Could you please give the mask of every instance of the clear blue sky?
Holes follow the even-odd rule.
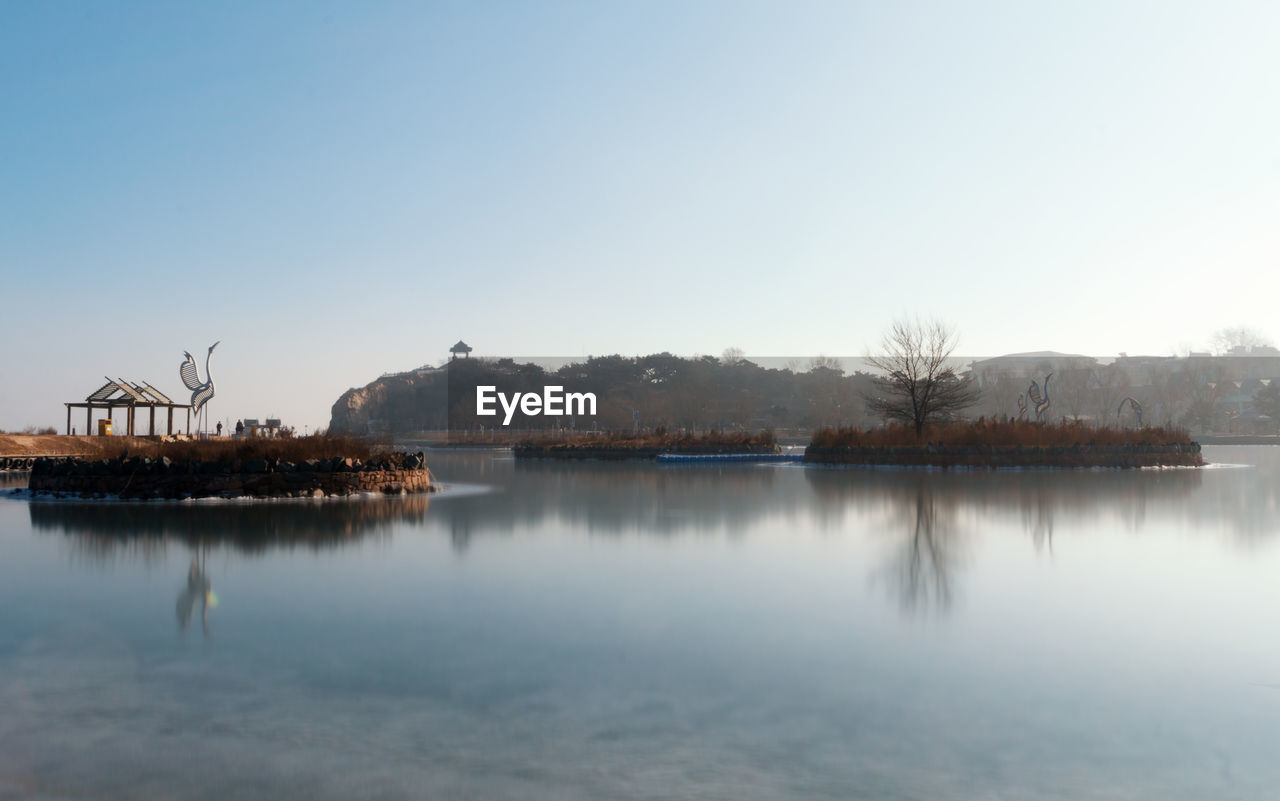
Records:
[[[1280,337],[1280,5],[1272,3],[750,3],[734,2],[532,3],[5,3],[0,6],[0,268],[7,345],[0,350],[0,428],[63,423],[62,401],[81,398],[107,375],[149,380],[176,395],[182,350],[201,354],[214,339],[215,417],[280,415],[300,426],[324,425],[336,396],[381,374],[439,361],[460,337],[484,354],[714,353],[734,345],[753,355],[862,354],[894,317],[915,313],[950,320],[971,356],[1048,349],[1106,356],[1200,346],[1216,328],[1243,324]]]

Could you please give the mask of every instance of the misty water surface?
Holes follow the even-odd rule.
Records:
[[[1259,448],[1207,448],[1210,460],[1245,466],[1134,472],[888,472],[773,466],[682,467],[647,464],[525,464],[489,454],[432,453],[432,470],[455,489],[436,496],[319,503],[123,504],[0,501],[0,798],[473,798],[1264,799],[1280,788],[1280,581],[1280,452]]]

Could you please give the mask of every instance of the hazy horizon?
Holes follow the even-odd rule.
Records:
[[[227,402],[222,400],[222,389],[210,406],[209,429],[219,421],[232,428],[236,421],[248,418],[283,418],[283,425],[296,426],[298,433],[313,432],[329,425],[329,409],[347,390],[363,387],[384,377],[413,372],[425,368],[439,369],[450,360],[447,357],[370,376],[361,382],[337,391],[324,405],[323,419],[296,422],[273,408],[257,409],[233,413],[225,408]],[[845,375],[856,372],[877,373],[878,369],[866,363],[869,354],[856,355],[816,353],[807,355],[790,355],[782,356],[739,354],[733,356],[767,369],[790,369],[796,372],[807,372],[818,359],[827,366],[837,365]],[[62,403],[82,401],[87,394],[109,380],[122,379],[139,383],[147,381],[179,403],[187,403],[190,394],[183,389],[175,367],[169,378],[126,373],[104,377],[77,397],[69,397],[58,402],[57,418],[8,426],[0,425],[0,431],[17,432],[24,428],[53,426],[64,434],[66,415]],[[1120,353],[1104,356],[1056,351],[1036,351],[976,355],[953,353],[947,361],[960,369],[968,369],[969,363],[1004,357],[1042,358],[1048,360],[1077,358],[1092,359],[1105,366],[1120,357],[1140,358],[1181,358],[1205,353],[1157,354]],[[568,364],[604,357],[641,358],[671,351],[655,350],[636,354],[600,353],[584,355],[539,356],[473,352],[469,358],[484,360],[510,359],[518,363],[535,364],[552,371]],[[84,409],[72,412],[71,423],[78,433],[83,433]],[[675,357],[695,359],[708,355],[722,360],[726,354],[672,353]],[[175,414],[175,426],[185,430],[185,415]],[[204,375],[203,351],[195,355]],[[145,427],[145,415],[140,414],[138,428],[141,433]],[[224,371],[215,368],[215,378],[220,381]],[[222,350],[220,345],[214,356],[214,366]],[[159,414],[156,423],[163,427]],[[100,412],[94,415],[95,419],[102,416]],[[1209,354],[1223,357],[1227,354]]]
[[[345,389],[444,357],[460,337],[482,352],[715,354],[868,353],[896,317],[939,317],[956,327],[959,353],[1167,354],[1205,349],[1214,330],[1247,325],[1274,342],[1280,207],[1280,57],[1280,7],[1266,4],[1084,3],[1052,8],[1012,4],[727,3],[433,5],[284,2],[187,7],[145,2],[125,5],[9,4],[0,9],[0,96],[4,103],[0,254],[10,347],[0,350],[0,429],[65,424],[64,402],[80,400],[108,377],[149,381],[178,400],[183,350],[199,360],[214,340],[215,418],[279,416],[300,430],[326,424],[330,406]]]

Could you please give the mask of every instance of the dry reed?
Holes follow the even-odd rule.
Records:
[[[983,446],[998,447],[1043,447],[1162,445],[1191,443],[1189,433],[1184,429],[1168,426],[1150,426],[1139,428],[1096,427],[1082,422],[1068,422],[1049,424],[1015,420],[991,421],[981,419],[974,422],[927,426],[919,439],[911,426],[892,426],[871,429],[827,428],[814,432],[811,445],[818,448],[887,447],[916,447],[929,444],[945,447]]]

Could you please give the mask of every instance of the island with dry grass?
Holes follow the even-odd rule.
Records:
[[[573,434],[525,439],[512,447],[513,455],[518,459],[607,460],[630,459],[655,459],[661,454],[701,455],[776,454],[781,450],[772,431],[756,433],[712,431],[700,434],[684,433],[670,433],[661,430],[651,433],[595,433]]]
[[[116,454],[102,452],[90,457],[68,456],[39,457],[32,465],[28,491],[37,496],[52,496],[135,499],[162,499],[264,497],[321,497],[373,493],[396,494],[427,492],[434,488],[422,452],[412,454],[393,451],[388,445],[357,437],[314,436],[298,438],[224,438],[178,441],[143,440],[120,444]]]
[[[1013,468],[1123,468],[1203,466],[1200,444],[1191,440],[1187,430],[1164,426],[1133,428],[1094,427],[1078,421],[1052,424],[1012,420],[995,421],[979,421],[926,426],[918,437],[914,427],[904,425],[870,429],[830,428],[816,432],[805,452],[806,463],[854,465],[990,469]]]

